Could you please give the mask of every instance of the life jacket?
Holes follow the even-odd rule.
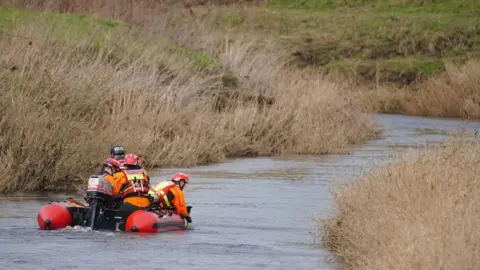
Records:
[[[148,179],[146,179],[143,173],[143,169],[136,169],[134,170],[125,170],[124,172],[126,176],[127,180],[120,189],[120,193],[122,198],[135,197],[148,197],[149,186]]]
[[[173,203],[169,201],[168,196],[167,196],[170,189],[176,186],[176,184],[172,182],[168,183],[168,181],[163,188],[161,190],[157,191],[157,195],[159,196],[159,204],[161,208],[169,208],[174,207]]]
[[[163,188],[169,185],[173,184],[173,182],[169,181],[163,181],[161,182],[160,182],[151,187],[151,192],[160,194],[159,193]]]

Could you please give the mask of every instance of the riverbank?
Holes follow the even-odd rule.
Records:
[[[5,192],[59,189],[83,184],[83,180],[98,169],[112,143],[122,143],[127,150],[145,156],[148,167],[185,166],[223,161],[225,157],[265,155],[279,155],[288,153],[311,154],[346,153],[352,145],[359,144],[380,135],[381,131],[373,120],[363,114],[355,100],[343,94],[342,87],[321,77],[310,77],[285,65],[282,58],[271,57],[276,45],[257,48],[258,40],[248,37],[225,43],[214,57],[186,47],[168,36],[183,37],[189,32],[155,32],[114,20],[94,18],[83,15],[44,13],[1,7],[1,38],[0,49],[3,53],[0,57],[1,94],[0,102],[1,122],[0,159],[5,166],[0,175],[0,191]]]
[[[467,142],[453,139],[441,145],[432,145],[413,153],[406,153],[384,166],[374,168],[363,177],[344,186],[336,191],[334,201],[336,214],[325,222],[324,246],[340,259],[343,269],[474,269],[479,268],[480,235],[477,229],[480,224],[480,208],[478,202],[480,192],[478,176],[480,172],[478,152],[480,148],[479,140]]]
[[[33,9],[88,13],[102,18],[93,19],[85,15],[53,14],[37,16],[35,12],[2,8],[2,34],[6,36],[2,47],[15,53],[3,56],[2,65],[3,86],[12,97],[3,101],[12,120],[4,120],[2,160],[6,160],[8,175],[19,174],[12,185],[4,185],[5,191],[42,189],[86,177],[78,168],[94,169],[99,164],[83,156],[79,167],[76,147],[87,148],[91,156],[104,156],[111,142],[122,142],[132,151],[145,155],[150,166],[176,166],[202,164],[221,161],[226,157],[302,153],[318,154],[348,152],[351,145],[362,143],[381,134],[378,129],[362,112],[391,112],[420,115],[474,118],[480,115],[478,91],[478,64],[474,61],[457,70],[452,63],[462,63],[477,50],[476,16],[467,16],[472,7],[458,1],[449,1],[448,9],[429,3],[421,7],[403,4],[374,6],[369,2],[347,9],[341,5],[296,6],[291,11],[288,1],[270,1],[268,5],[188,6],[170,6],[167,11],[162,1],[143,1],[136,4],[92,1],[4,1],[0,3],[12,3]],[[404,74],[413,65],[420,72],[409,82],[381,78],[375,69],[375,80],[344,69],[345,63],[419,60],[429,56],[429,64],[395,65]],[[452,60],[445,74],[442,69],[425,72],[438,59]],[[30,158],[26,146],[45,155],[45,162]],[[402,29],[405,33],[394,40],[390,29]],[[134,131],[142,133],[142,142],[128,136]],[[108,109],[95,106],[99,100],[105,100]],[[27,116],[42,120],[28,125]],[[54,98],[60,93],[67,93],[68,98]],[[36,184],[29,180],[38,176],[42,179]],[[44,167],[55,168],[47,176]],[[400,20],[386,19],[394,13]],[[18,141],[18,129],[24,139]],[[70,177],[62,177],[66,172],[72,172]],[[15,104],[22,104],[26,109],[21,109]],[[411,42],[398,44],[402,39]],[[27,47],[32,54],[24,54]]]
[[[259,1],[210,1],[215,5],[208,5],[203,1],[180,1],[166,5],[165,1],[141,1],[134,5],[124,2],[118,2],[113,6],[109,1],[72,1],[66,2],[57,0],[39,1],[28,1],[4,0],[0,3],[15,3],[19,6],[43,10],[52,10],[64,12],[82,12],[110,18],[120,19],[155,30],[187,48],[193,49],[215,58],[221,53],[225,39],[235,40],[241,37],[267,39],[276,46],[272,56],[285,58],[285,64],[296,67],[304,72],[308,71],[316,75],[327,73],[332,80],[347,85],[348,93],[361,103],[364,111],[374,113],[392,113],[422,116],[480,118],[480,96],[476,86],[479,81],[478,69],[480,52],[480,18],[477,14],[480,4],[472,1],[458,0],[443,1],[441,5],[431,1],[386,2],[377,0],[361,1],[301,1],[281,0]],[[256,47],[265,46],[266,42],[257,42]]]

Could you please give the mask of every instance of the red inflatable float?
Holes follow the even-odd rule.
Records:
[[[72,225],[72,215],[68,209],[66,204],[58,203],[50,204],[43,207],[40,211],[38,215],[38,224],[41,230],[55,230],[64,228]]]
[[[189,226],[183,218],[169,210],[138,210],[132,213],[128,213],[120,219],[117,219],[120,214],[114,210],[110,210],[104,214],[113,221],[113,225],[109,227],[112,231],[118,229],[122,231],[146,233],[156,233],[170,231],[186,230]],[[85,205],[73,199],[69,199],[64,202],[51,203],[42,207],[39,212],[37,220],[40,230],[55,230],[62,229],[69,226],[84,226],[85,216],[89,209],[88,205]],[[120,221],[125,226],[118,226]]]
[[[176,214],[168,215],[170,214],[160,215],[156,212],[140,210],[137,210],[128,216],[125,225],[125,231],[134,232],[140,232],[153,233],[169,231],[185,230],[186,228],[185,222],[183,218]]]

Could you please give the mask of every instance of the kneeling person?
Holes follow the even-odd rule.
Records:
[[[184,186],[189,182],[189,178],[186,174],[180,173],[176,173],[171,177],[170,181],[161,182],[154,186],[149,192],[152,197],[152,202],[154,203],[158,202],[158,205],[162,208],[169,208],[174,207],[177,213],[191,224],[192,220],[188,213],[187,206],[184,195],[183,190]]]

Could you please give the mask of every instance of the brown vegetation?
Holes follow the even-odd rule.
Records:
[[[479,117],[476,62],[460,69],[447,64],[447,73],[401,89],[397,86],[388,89],[380,80],[371,91],[366,82],[359,85],[357,77],[343,74],[340,85],[329,82],[314,69],[309,72],[289,65],[299,59],[294,52],[307,52],[302,46],[325,48],[342,48],[335,45],[338,40],[357,41],[345,38],[346,32],[324,34],[320,38],[333,41],[321,45],[318,36],[307,38],[311,31],[301,32],[297,23],[303,20],[305,26],[323,24],[324,19],[312,16],[289,17],[271,10],[209,6],[186,8],[183,0],[179,8],[167,1],[120,1],[0,0],[0,3],[35,9],[68,12],[85,12],[92,15],[125,20],[131,23],[123,31],[110,35],[106,44],[97,44],[102,35],[86,29],[87,37],[66,29],[60,35],[67,35],[69,40],[58,41],[58,33],[35,30],[51,27],[46,22],[40,22],[15,29],[0,29],[8,37],[1,40],[2,51],[10,52],[1,56],[2,90],[11,98],[2,98],[3,111],[12,115],[12,122],[2,118],[2,159],[9,158],[8,169],[18,173],[14,184],[5,186],[5,190],[36,189],[55,184],[57,180],[31,182],[32,176],[47,179],[63,177],[67,171],[76,176],[99,165],[86,158],[74,165],[64,147],[48,154],[48,164],[36,165],[40,160],[27,158],[30,152],[15,152],[26,147],[49,149],[51,144],[59,145],[59,140],[50,138],[58,132],[62,147],[75,141],[88,147],[92,156],[102,155],[110,143],[121,141],[130,149],[147,154],[151,166],[189,165],[222,160],[226,156],[289,153],[320,153],[343,152],[348,145],[363,142],[378,135],[378,129],[368,120],[358,120],[361,105],[365,111],[406,113],[419,115]],[[134,127],[142,131],[145,143],[138,143],[136,138],[127,139]],[[21,122],[17,98],[24,101],[35,121],[24,111]],[[43,121],[48,129],[33,136],[26,134]],[[109,110],[97,108],[93,103],[103,99],[108,97]],[[143,100],[141,109],[124,103],[134,97]],[[368,42],[369,46],[386,31],[379,29]],[[118,124],[131,124],[132,128],[108,130]],[[30,142],[11,140],[22,133]],[[57,168],[47,173],[43,168],[48,165]],[[17,166],[37,169],[33,172],[21,169]],[[99,128],[103,134],[101,139],[96,138]],[[44,146],[31,146],[35,142],[43,142]],[[34,125],[27,126],[27,121],[34,121]],[[250,121],[237,120],[241,116]],[[243,3],[260,1],[234,1]],[[344,43],[346,49],[354,47]],[[117,23],[104,21],[105,25]]]
[[[176,8],[181,7],[186,8],[205,5],[209,6],[214,5],[232,5],[239,4],[243,5],[260,4],[265,4],[266,0],[174,0],[0,0],[0,4],[23,8],[39,10],[45,10],[59,12],[85,13],[99,15],[124,20],[131,22],[137,22],[144,21],[146,17],[150,21],[160,12],[167,12],[172,8]]]
[[[336,215],[326,221],[325,232],[323,242],[327,248],[340,258],[344,269],[480,269],[480,205],[478,201],[480,194],[480,155],[480,144],[477,140],[472,142],[451,140],[443,145],[429,146],[419,153],[402,155],[401,159],[381,168],[374,168],[368,175],[341,188],[335,194]]]
[[[421,116],[448,117],[458,117],[474,119],[480,119],[480,61],[476,60],[472,60],[463,65],[456,65],[450,62],[446,63],[446,72],[431,77],[414,85],[401,88],[384,86],[372,90],[362,89],[355,93],[366,107],[364,110],[382,113],[396,113]]]
[[[129,151],[144,155],[149,166],[184,166],[219,161],[229,156],[305,153],[318,154],[346,152],[351,145],[377,136],[379,131],[373,121],[359,112],[354,100],[341,96],[340,86],[319,78],[308,80],[299,72],[285,68],[282,58],[271,57],[274,46],[255,49],[256,40],[239,38],[216,49],[219,68],[185,56],[185,52],[161,37],[173,35],[181,38],[184,32],[151,35],[145,31],[128,27],[106,34],[100,29],[89,28],[85,31],[70,31],[39,17],[30,23],[13,26],[0,41],[0,77],[0,159],[3,165],[0,177],[0,190],[6,192],[47,188],[63,188],[63,183],[71,183],[76,176],[80,180],[95,172],[112,143],[123,143]],[[81,22],[73,22],[76,28]]]
[[[264,1],[181,1],[149,0],[135,1],[81,0],[64,1],[58,0],[0,0],[1,3],[34,9],[68,12],[81,12],[104,17],[124,20],[137,25],[145,26],[187,48],[198,50],[211,55],[221,54],[225,40],[235,40],[242,36],[272,38],[276,44],[276,53],[286,57],[285,63],[294,64],[301,69],[305,68],[341,74],[340,82],[348,81],[352,90],[350,94],[358,98],[367,112],[435,116],[447,116],[469,118],[479,118],[478,88],[473,77],[478,77],[475,60],[463,67],[455,67],[453,61],[460,65],[478,56],[478,22],[471,10],[479,5],[467,1],[451,0],[445,2],[445,7],[429,2],[418,5],[421,1],[404,1],[388,3],[384,1],[333,1],[334,10],[319,1],[303,1],[299,3],[284,1],[269,1],[294,6],[308,6],[323,11],[321,15],[295,10],[269,9],[247,6],[246,3],[265,4]],[[346,10],[340,7],[350,4],[361,7]],[[419,9],[419,15],[411,11],[405,12],[409,8]],[[258,47],[265,46],[264,42],[259,41],[253,46]],[[381,10],[395,11],[397,15],[392,15]],[[360,8],[374,3],[375,7]]]

